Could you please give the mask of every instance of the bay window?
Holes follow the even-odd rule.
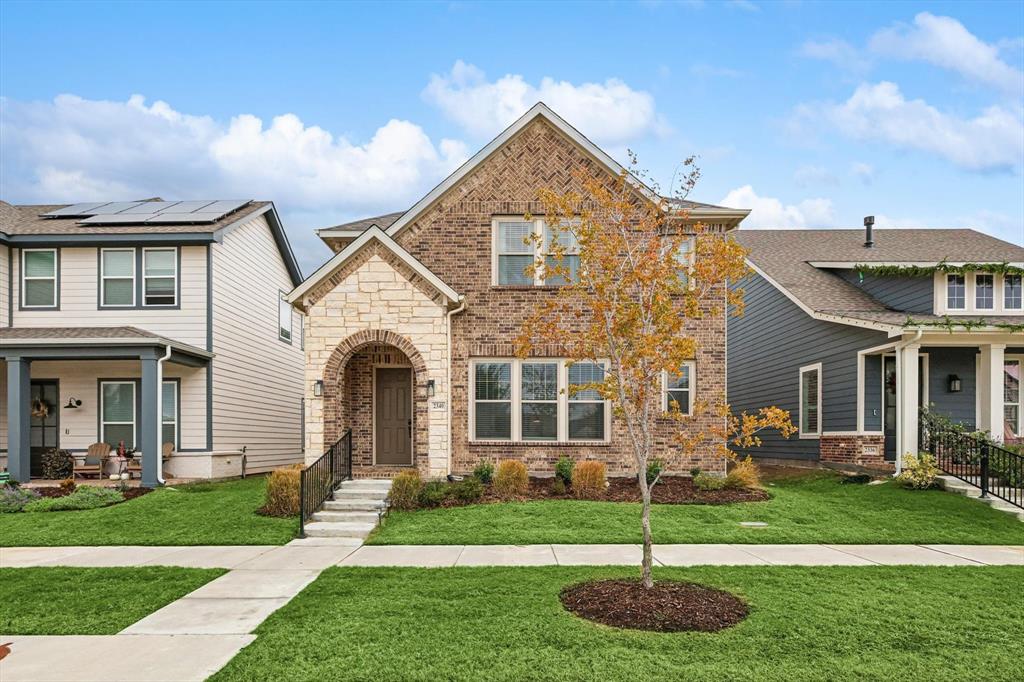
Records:
[[[799,368],[799,438],[815,438],[821,435],[821,413],[822,393],[821,378],[822,364],[817,364]]]
[[[545,442],[607,441],[610,412],[599,392],[587,386],[604,380],[604,368],[601,364],[581,362],[572,364],[562,359],[495,359],[472,361],[470,375],[472,384],[471,431],[474,440],[482,441]]]
[[[23,308],[57,308],[59,299],[58,280],[59,257],[57,249],[23,249],[21,263],[21,304]]]

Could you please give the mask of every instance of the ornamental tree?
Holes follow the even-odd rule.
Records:
[[[787,411],[769,408],[755,415],[731,416],[720,397],[699,404],[692,415],[682,415],[673,401],[667,414],[662,399],[662,376],[679,377],[685,362],[694,358],[698,348],[694,321],[743,313],[742,290],[727,287],[748,273],[744,250],[729,234],[688,220],[685,200],[700,176],[692,158],[684,161],[685,176],[673,199],[664,198],[643,186],[633,157],[629,168],[613,178],[578,171],[575,175],[582,190],[564,193],[543,189],[539,194],[548,230],[527,240],[544,240],[539,251],[546,256],[526,269],[529,277],[541,273],[545,280],[565,283],[528,318],[516,340],[517,355],[527,357],[536,345],[557,346],[570,362],[600,362],[606,367],[602,380],[571,387],[573,391],[594,390],[611,403],[632,452],[642,499],[643,564],[642,580],[645,587],[652,588],[651,488],[645,474],[655,445],[657,422],[669,416],[677,426],[675,439],[680,456],[700,448],[733,458],[727,444],[748,447],[756,442],[758,430],[779,426],[787,436],[792,428]],[[694,429],[696,414],[706,415],[714,409],[713,427]]]

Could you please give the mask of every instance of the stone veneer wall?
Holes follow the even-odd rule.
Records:
[[[823,435],[820,439],[820,461],[861,466],[880,469],[893,469],[894,465],[884,459],[884,435]]]

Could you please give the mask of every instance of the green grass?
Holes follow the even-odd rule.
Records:
[[[93,635],[114,634],[226,572],[221,569],[154,567],[86,568],[66,567],[0,568],[0,633],[7,635]]]
[[[782,480],[767,485],[773,497],[770,501],[727,505],[654,505],[652,509],[653,536],[656,543],[885,543],[1024,544],[1024,523],[975,500],[938,490],[910,491],[890,482],[880,485],[841,485],[837,476],[821,473]],[[521,503],[504,503],[408,512],[391,511],[380,528],[370,538],[368,544],[522,544],[545,543],[640,543],[640,504],[562,500]],[[768,528],[743,528],[740,521],[765,521]]]
[[[266,478],[258,476],[250,478],[217,483],[204,483],[159,489],[142,497],[109,507],[89,510],[41,513],[0,513],[0,546],[147,545],[224,545],[285,544],[297,534],[297,520],[266,517],[254,513],[264,502]]]
[[[637,574],[637,569],[545,567],[531,568],[362,569],[333,567],[256,630],[258,637],[210,682],[325,680],[720,680],[877,679],[1006,680],[1018,678],[1024,654],[1024,589],[1024,567],[711,567],[688,569],[656,569],[656,577],[693,580],[736,592],[753,607],[748,620],[720,633],[652,633],[619,630],[587,622],[564,611],[557,597],[561,587],[588,578]]]

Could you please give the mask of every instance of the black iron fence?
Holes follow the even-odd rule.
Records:
[[[933,454],[940,469],[946,473],[980,488],[983,497],[994,496],[1019,507],[1024,507],[1024,456],[993,443],[983,438],[956,430],[922,422],[920,436],[920,450]]]
[[[352,461],[351,430],[346,430],[340,439],[336,442],[318,459],[302,470],[300,482],[300,537],[305,537],[304,528],[307,521],[330,497],[341,482],[352,477]]]

